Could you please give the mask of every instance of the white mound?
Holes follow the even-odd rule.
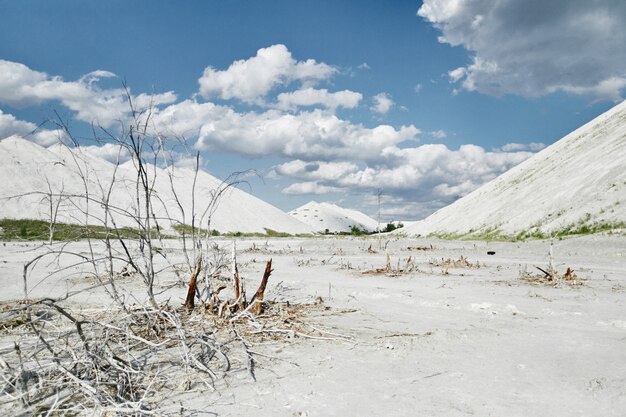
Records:
[[[346,209],[330,203],[320,203],[313,201],[289,212],[290,215],[302,222],[307,224],[316,231],[323,232],[327,229],[330,233],[341,232],[349,232],[353,225],[365,231],[369,232],[376,231],[378,227],[378,222],[358,210]]]
[[[98,225],[114,220],[118,226],[137,227],[133,216],[142,215],[136,200],[136,186],[137,174],[132,161],[118,166],[79,149],[56,145],[46,149],[19,137],[15,136],[0,141],[0,218],[49,220],[51,211],[50,201],[54,206],[60,201],[58,222]],[[266,229],[293,234],[312,232],[311,228],[269,204],[243,191],[233,187],[226,189],[215,206],[211,206],[211,201],[217,190],[224,187],[223,182],[203,171],[199,172],[195,181],[196,185],[193,194],[194,171],[186,169],[162,169],[149,164],[148,169],[153,182],[153,210],[161,226],[169,229],[174,223],[192,224],[207,228],[207,208],[212,207],[210,228],[223,232],[264,233]],[[106,199],[114,209],[110,219],[106,219],[102,204]]]
[[[626,101],[616,106],[492,181],[414,225],[400,231],[411,235],[446,234],[466,234],[479,235],[487,233],[497,233],[505,235],[530,234],[538,232],[546,235],[556,231],[571,231],[602,226],[619,225],[626,221]]]

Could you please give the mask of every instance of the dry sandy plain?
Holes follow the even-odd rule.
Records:
[[[239,270],[248,288],[256,288],[268,259],[273,258],[273,269],[265,299],[290,302],[290,306],[310,303],[299,315],[300,330],[263,338],[247,337],[248,349],[253,352],[255,382],[245,360],[238,360],[233,348],[232,369],[214,382],[214,391],[196,383],[189,391],[174,388],[161,393],[160,407],[149,412],[157,415],[286,416],[626,416],[626,236],[596,235],[555,241],[552,249],[554,266],[561,275],[570,267],[578,279],[547,283],[527,282],[523,277],[543,275],[536,267],[548,268],[550,241],[498,242],[395,238],[377,238],[237,239]],[[58,297],[77,292],[61,304],[77,314],[111,309],[113,304],[102,288],[80,291],[95,282],[65,257],[53,262],[42,259],[28,276],[28,298]],[[0,242],[0,294],[6,321],[16,301],[24,299],[23,264],[48,249],[40,243]],[[156,284],[160,301],[177,307],[183,303],[186,289],[166,269]],[[0,353],[8,359],[16,341],[26,343],[28,331],[17,326],[0,332]],[[122,276],[117,283],[123,294],[135,294],[128,304],[145,304],[142,280]],[[2,415],[20,415],[20,406],[5,394],[0,402]],[[180,246],[176,241],[167,241],[164,250],[172,259],[182,260]],[[64,249],[89,254],[87,243],[77,241]],[[460,260],[463,255],[471,265],[441,266],[442,259]],[[213,241],[227,254],[231,252],[232,240],[220,239]],[[191,319],[209,323],[213,319],[196,310]],[[391,273],[385,271],[386,253],[390,256]]]

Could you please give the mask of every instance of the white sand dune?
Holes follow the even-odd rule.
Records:
[[[56,145],[45,149],[16,135],[0,141],[0,218],[31,219],[50,219],[50,194],[73,196],[62,199],[58,222],[103,224],[105,217],[101,203],[108,194],[110,205],[116,208],[111,216],[118,226],[137,226],[131,217],[138,214],[136,196],[136,172],[131,161],[118,166],[79,149]],[[168,228],[177,223],[191,224],[192,220],[203,227],[207,226],[207,217],[203,215],[216,191],[225,185],[220,180],[203,171],[198,172],[194,194],[194,170],[175,168],[163,169],[149,165],[150,176],[155,179],[153,197],[154,211],[162,226]],[[312,229],[273,206],[235,187],[231,187],[224,192],[211,217],[210,228],[223,232],[263,233],[268,229],[289,233],[310,233]],[[89,203],[85,200],[84,195],[89,195]],[[55,196],[52,203],[58,201],[59,197]]]
[[[414,225],[402,229],[402,233],[413,235],[444,234],[480,234],[491,232],[507,235],[538,232],[548,234],[555,231],[579,228],[584,225],[615,224],[626,222],[626,101],[616,106],[492,181]]]
[[[349,232],[352,226],[356,226],[363,230],[371,232],[377,230],[378,226],[378,222],[361,212],[356,210],[343,208],[334,204],[311,201],[311,202],[289,212],[290,215],[302,222],[307,224],[315,230],[322,232],[328,229],[329,232]]]

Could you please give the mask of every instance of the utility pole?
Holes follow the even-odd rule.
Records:
[[[383,249],[382,248],[381,237],[381,224],[380,220],[381,212],[381,203],[382,189],[378,187],[377,191],[377,195],[378,211],[377,216],[378,228],[378,232],[379,250]]]

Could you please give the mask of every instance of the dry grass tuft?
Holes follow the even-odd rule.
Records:
[[[532,274],[525,271],[520,271],[520,279],[533,285],[542,286],[552,286],[556,287],[562,285],[562,284],[573,287],[586,285],[586,279],[577,276],[574,272],[574,270],[568,267],[564,274],[560,274],[554,271],[545,270],[539,267],[534,267],[542,273],[540,274]]]
[[[446,259],[442,258],[441,260],[433,259],[429,261],[430,265],[442,268],[443,275],[448,274],[448,270],[452,268],[480,268],[480,262],[472,263],[465,257],[461,255],[458,260],[454,260],[450,258]]]
[[[409,246],[408,245],[407,250],[412,251],[428,251],[433,250],[435,249],[431,243],[429,246]]]

